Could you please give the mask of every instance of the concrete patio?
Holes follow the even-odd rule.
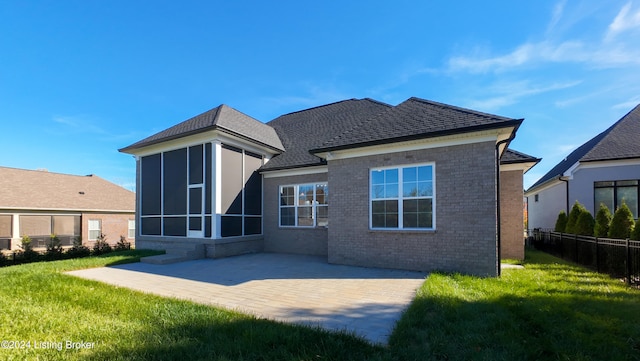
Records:
[[[395,324],[414,297],[417,289],[424,281],[426,273],[336,265],[327,264],[325,258],[309,256],[263,253],[218,259],[204,259],[166,265],[139,263],[69,272],[68,274],[163,296],[178,298],[239,311],[272,320],[317,326],[330,330],[344,330],[355,334],[373,343],[386,344]]]

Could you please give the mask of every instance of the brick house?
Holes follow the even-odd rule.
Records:
[[[331,263],[417,270],[443,270],[490,276],[499,274],[499,257],[522,258],[524,250],[522,174],[537,163],[538,159],[507,149],[522,121],[479,112],[412,97],[395,107],[370,99],[351,99],[283,115],[265,124],[225,105],[213,109],[120,150],[137,157],[138,247],[191,250],[191,256],[221,257],[248,252],[282,252],[324,256]]]
[[[122,235],[132,244],[135,240],[135,194],[130,191],[94,175],[80,176],[39,171],[0,167],[0,249],[18,249],[22,236],[29,235],[35,248],[45,247],[50,235],[54,234],[58,236],[64,245],[71,245],[75,237],[81,237],[86,245],[91,246],[100,233],[104,234],[111,245],[117,243]]]

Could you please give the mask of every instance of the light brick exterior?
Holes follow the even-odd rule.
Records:
[[[264,248],[266,252],[272,252],[304,254],[323,256],[327,256],[327,242],[328,232],[326,227],[310,228],[301,228],[279,227],[279,186],[286,185],[304,184],[318,182],[327,182],[327,173],[313,174],[284,177],[264,178]],[[329,228],[333,221],[331,214],[331,210],[333,206],[334,198],[332,187],[329,183]]]
[[[128,238],[128,220],[135,220],[135,214],[97,213],[82,213],[81,222],[81,234],[84,245],[93,245],[96,240],[89,240],[89,220],[101,220],[101,231],[106,237],[106,241],[111,245],[115,245],[120,240],[120,236],[125,236],[127,241],[134,245],[135,238]]]
[[[427,271],[452,271],[485,276],[496,276],[498,272],[496,244],[496,197],[495,142],[478,143],[417,151],[410,151],[329,161],[329,190],[330,194],[328,248],[328,261],[331,263]],[[382,231],[369,229],[369,169],[378,167],[407,165],[435,162],[436,222],[436,231]]]
[[[524,204],[523,197],[523,170],[514,170],[512,171],[500,171],[500,178],[501,235],[501,258],[518,259],[524,259],[524,213],[523,208]]]

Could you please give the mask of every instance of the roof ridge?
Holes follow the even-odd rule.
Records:
[[[640,104],[638,104],[608,128],[603,131],[594,137],[589,140],[593,140],[602,134],[602,137],[589,149],[581,156],[579,160],[582,160],[605,140],[612,131],[623,122],[627,120],[626,118],[636,111],[636,110],[640,110]]]
[[[502,116],[474,110],[472,109],[466,108],[444,103],[426,99],[413,96],[405,101],[416,101],[428,104],[442,107],[470,114],[484,116],[489,118],[493,118],[509,120],[525,120],[522,118],[514,118]]]
[[[286,116],[295,114],[325,107],[345,102],[350,101],[356,101],[361,100],[363,99],[351,98],[350,99],[346,99],[322,105],[317,106],[292,112],[283,114],[273,119],[272,121],[279,118]]]
[[[18,168],[14,167],[0,166],[0,169],[6,169],[18,171],[31,172],[37,172],[41,174],[61,175],[64,176],[80,177],[84,178],[91,177],[97,177],[97,176],[93,174],[83,175],[71,174],[67,173],[55,172],[50,171],[46,169],[41,170],[37,169],[30,169]]]

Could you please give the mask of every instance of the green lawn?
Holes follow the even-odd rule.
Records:
[[[539,252],[528,251],[524,270],[505,270],[500,279],[483,279],[461,275],[433,274],[425,281],[414,301],[399,323],[387,347],[372,346],[352,336],[256,319],[242,314],[186,302],[153,296],[64,275],[63,271],[135,261],[145,252],[131,251],[99,257],[0,268],[0,340],[23,341],[20,349],[0,348],[0,359],[81,360],[190,360],[194,359],[241,360],[620,360],[640,360],[640,291],[627,288],[623,283],[585,270]],[[67,349],[67,340],[79,343],[85,349]]]

